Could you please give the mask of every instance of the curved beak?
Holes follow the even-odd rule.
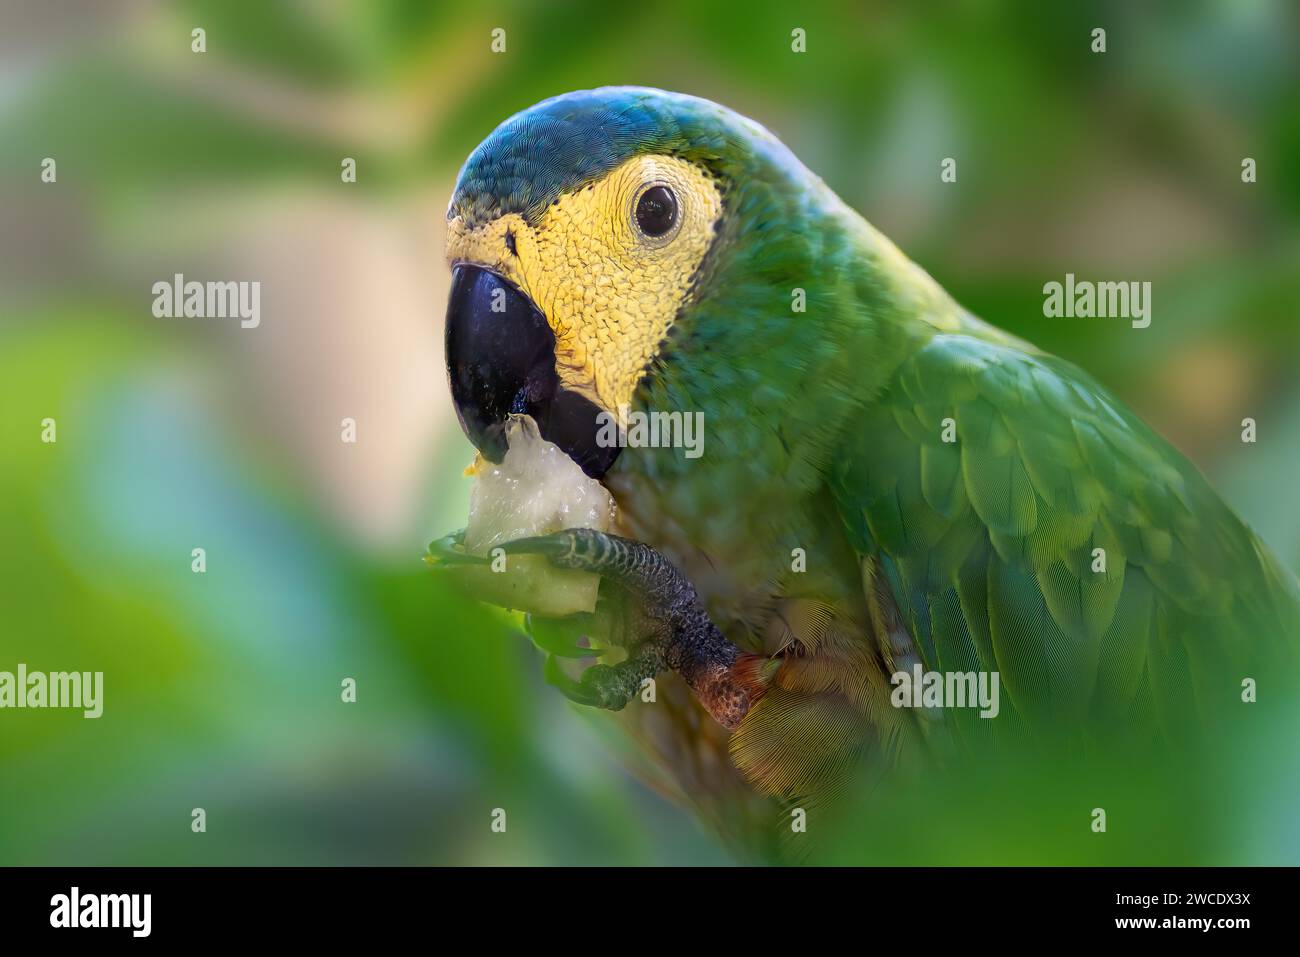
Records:
[[[543,437],[557,445],[593,478],[601,478],[617,458],[619,447],[599,444],[601,409],[588,399],[561,386],[555,365],[555,337],[544,315],[526,295],[499,275],[478,266],[461,264],[454,267],[446,324],[446,354],[451,391],[459,421],[466,435],[487,459],[500,463],[506,451],[504,426],[508,414],[528,414],[534,418]]]

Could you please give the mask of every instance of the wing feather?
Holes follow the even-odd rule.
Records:
[[[1300,592],[1294,579],[1214,493],[1196,469],[1082,371],[1061,360],[972,334],[940,334],[907,359],[875,406],[860,417],[835,466],[831,485],[850,541],[862,556],[875,556],[926,666],[938,670],[998,670],[1013,725],[1072,727],[1086,721],[1120,726],[1138,716],[1153,714],[1167,733],[1181,726],[1184,719],[1237,700],[1241,675],[1255,673],[1282,654],[1291,662],[1300,637]],[[955,442],[943,441],[946,419],[956,422]]]

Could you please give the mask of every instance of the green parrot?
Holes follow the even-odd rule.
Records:
[[[975,318],[834,193],[763,126],[705,99],[645,88],[618,87],[571,93],[541,102],[503,122],[465,161],[448,210],[448,259],[454,274],[447,319],[447,357],[452,394],[464,431],[489,462],[505,454],[504,422],[521,413],[614,497],[618,516],[611,532],[575,529],[512,541],[505,549],[602,576],[595,613],[529,624],[538,643],[553,650],[546,673],[574,701],[615,711],[686,795],[752,792],[795,803],[832,795],[854,767],[1010,740],[1050,740],[1066,749],[1109,737],[1154,745],[1208,733],[1243,699],[1243,683],[1293,690],[1300,617],[1298,582],[1212,490],[1197,469],[1085,372]],[[568,657],[620,650],[572,677],[561,664]],[[675,441],[633,441],[638,416]],[[659,684],[653,704],[638,696],[650,677]],[[614,416],[625,429],[614,443],[605,428]]]

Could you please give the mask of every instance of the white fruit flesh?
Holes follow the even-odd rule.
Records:
[[[550,534],[569,528],[609,529],[615,512],[612,497],[600,482],[587,476],[559,447],[542,438],[532,417],[512,415],[505,426],[508,449],[500,465],[476,458],[469,519],[463,542],[467,553],[487,557],[496,546],[520,538]],[[541,556],[511,555],[505,559],[505,571],[493,571],[491,566],[463,566],[457,570],[466,588],[480,600],[546,617],[559,617],[594,610],[600,577],[590,573],[556,568]]]

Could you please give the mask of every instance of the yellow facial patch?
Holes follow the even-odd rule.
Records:
[[[562,385],[612,412],[629,403],[638,381],[664,339],[689,290],[694,275],[710,245],[722,207],[721,193],[711,179],[695,165],[672,156],[641,156],[630,159],[600,179],[571,194],[563,195],[545,211],[535,228],[514,212],[472,229],[457,216],[448,225],[448,259],[451,264],[470,263],[490,269],[517,285],[543,311],[556,338],[557,371]],[[661,237],[646,236],[638,225],[636,211],[642,193],[655,186],[667,186],[677,200],[676,224]]]

